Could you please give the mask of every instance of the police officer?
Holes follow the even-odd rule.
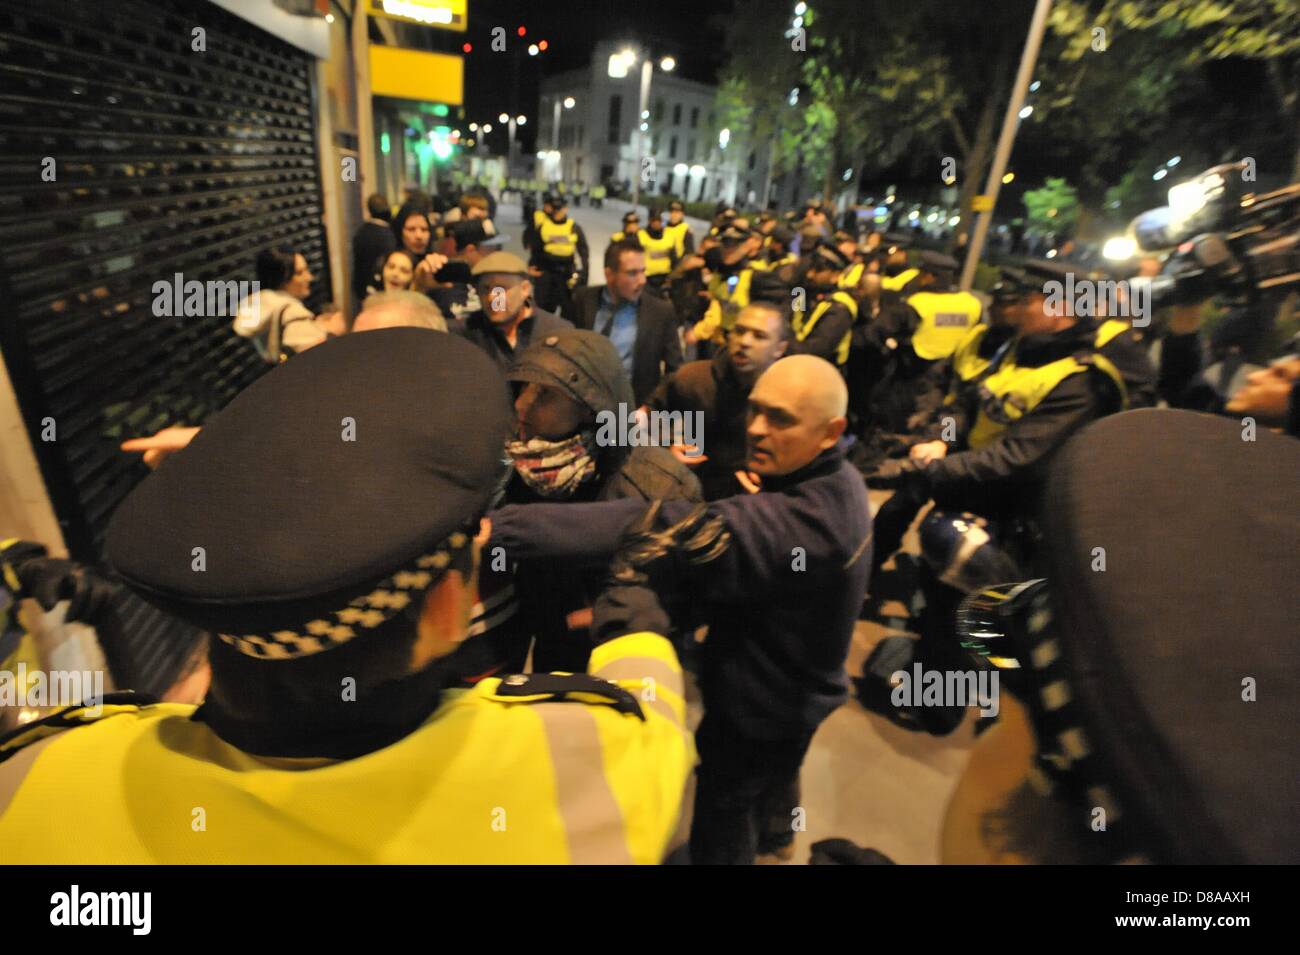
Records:
[[[611,245],[629,238],[636,239],[640,232],[640,215],[634,208],[623,215],[622,220],[622,229],[611,235]]]
[[[791,250],[796,236],[789,227],[774,222],[766,235],[760,256],[754,259],[752,265],[754,269],[775,272],[788,282],[793,284],[798,258]]]
[[[689,224],[685,221],[683,204],[677,200],[672,200],[669,204],[669,216],[665,231],[671,233],[674,239],[676,256],[679,260],[695,251],[695,239]]]
[[[1033,518],[1050,456],[1073,434],[1094,420],[1127,407],[1127,392],[1121,372],[1096,347],[1099,319],[1074,315],[1072,308],[1049,305],[1042,277],[1030,278],[1026,271],[1018,298],[1003,311],[1017,331],[990,360],[977,388],[965,389],[957,403],[947,407],[955,440],[927,457],[889,460],[867,481],[871,486],[895,488],[915,501],[935,500],[936,507],[922,524],[923,587],[926,599],[917,654],[937,669],[961,655],[950,629],[959,592],[1012,576],[1035,559]],[[962,715],[947,708],[923,710],[921,719],[931,731],[950,732]]]
[[[563,195],[553,197],[551,212],[539,220],[534,236],[530,261],[530,271],[537,279],[537,305],[547,311],[557,312],[568,318],[573,312],[571,293],[573,287],[586,284],[589,261],[589,253],[585,234],[579,225],[567,217],[567,204]]]
[[[859,305],[847,292],[837,287],[837,283],[849,263],[831,241],[823,240],[814,247],[808,258],[804,279],[807,293],[802,304],[795,298],[791,320],[793,335],[791,353],[816,355],[834,364],[843,374],[849,356],[850,340]]]
[[[886,233],[876,251],[882,275],[881,286],[887,304],[899,299],[904,288],[919,275],[919,269],[909,266],[908,261],[908,250],[911,244],[911,238],[900,234]]]
[[[201,707],[118,697],[26,725],[0,742],[0,851],[8,863],[488,863],[657,862],[665,853],[694,759],[684,719],[681,672],[664,632],[668,622],[644,585],[654,559],[673,545],[642,520],[615,564],[618,589],[595,607],[596,645],[589,674],[492,677],[467,690],[448,686],[460,648],[466,643],[480,549],[477,528],[503,477],[501,449],[512,422],[507,388],[488,360],[466,341],[421,329],[393,328],[334,340],[290,362],[239,395],[185,451],[145,480],[120,506],[108,530],[107,555],[120,578],[151,601],[211,632],[211,687]],[[643,699],[643,686],[653,679],[655,699]]]
[[[662,213],[657,207],[650,207],[647,216],[647,228],[637,233],[635,237],[645,251],[647,288],[660,298],[668,298],[667,280],[678,260],[677,246],[679,241],[676,235],[668,232],[664,225]]]
[[[704,263],[709,272],[707,286],[710,302],[703,318],[686,333],[686,343],[708,342],[717,347],[721,347],[740,310],[751,301],[750,288],[754,273],[751,261],[760,240],[751,231],[729,224],[718,236],[718,244],[704,250]]]

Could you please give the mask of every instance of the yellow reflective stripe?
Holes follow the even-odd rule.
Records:
[[[1099,327],[1095,341],[1095,347],[1102,348],[1129,328],[1128,323],[1117,320],[1107,320]]]
[[[894,292],[899,291],[904,287],[919,274],[919,270],[914,268],[910,268],[893,277],[887,276],[882,276],[881,281],[881,286],[887,291]]]
[[[1122,375],[1114,364],[1107,358],[1099,353],[1094,353],[1090,358],[1090,362],[1110,377],[1118,387],[1120,398],[1120,411],[1126,410],[1128,406],[1128,397],[1127,388]]]
[[[541,719],[548,742],[555,779],[557,806],[566,831],[570,864],[631,864],[633,860],[627,842],[625,822],[608,780],[595,714],[589,708],[560,703],[547,703],[531,708]]]

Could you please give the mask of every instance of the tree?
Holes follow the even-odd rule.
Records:
[[[1063,178],[1049,177],[1042,188],[1027,191],[1023,197],[1029,223],[1040,230],[1062,236],[1072,235],[1077,225],[1079,216],[1079,203],[1076,189]]]

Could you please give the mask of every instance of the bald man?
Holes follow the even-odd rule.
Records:
[[[696,734],[701,761],[691,839],[691,860],[698,864],[751,864],[759,852],[790,857],[797,822],[798,771],[817,726],[848,697],[844,662],[866,589],[871,559],[871,523],[867,495],[857,471],[845,462],[843,447],[847,394],[840,373],[828,362],[815,356],[791,356],[775,362],[757,381],[749,397],[745,482],[752,492],[711,502],[708,509],[724,522],[730,541],[723,555],[677,579],[708,629],[699,676],[706,714]],[[508,559],[609,560],[625,527],[643,511],[643,502],[615,502],[514,505],[493,512],[490,547],[502,546]],[[688,502],[664,502],[664,519],[675,522],[691,510]]]

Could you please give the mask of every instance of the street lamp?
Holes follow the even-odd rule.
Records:
[[[507,123],[509,120],[509,114],[502,112],[498,117],[499,122],[503,123]]]
[[[648,105],[651,81],[654,65],[653,57],[646,55],[642,62],[638,114],[641,120],[636,132],[635,151],[638,159],[644,151],[644,136],[649,130],[648,120],[649,116]],[[630,47],[610,56],[608,63],[608,75],[615,79],[626,78],[631,67],[636,64],[638,57],[637,51]],[[640,199],[641,169],[636,169],[633,178],[634,183],[632,201],[633,205],[638,204]],[[671,72],[676,66],[675,58],[665,55],[659,62],[660,69],[665,72]]]
[[[569,109],[573,108],[576,104],[576,100],[572,97],[566,97],[563,102],[564,109]]]
[[[670,72],[674,70],[676,64],[674,58],[670,56],[666,56],[660,60],[660,69],[666,72]]]

